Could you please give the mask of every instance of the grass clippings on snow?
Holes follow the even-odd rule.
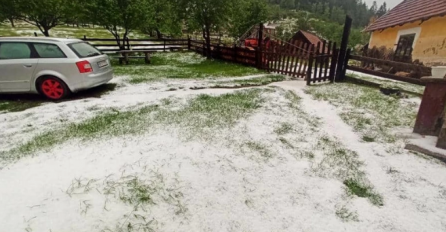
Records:
[[[352,212],[347,208],[344,206],[336,210],[336,216],[342,220],[342,221],[347,222],[351,222],[351,221],[355,222],[359,221],[357,212]]]
[[[272,74],[254,78],[235,80],[225,81],[221,81],[217,82],[215,86],[212,87],[214,88],[232,88],[249,87],[262,86],[270,84],[276,82],[285,81],[286,77],[282,75]]]
[[[146,133],[148,129],[156,125],[172,125],[179,126],[184,129],[186,138],[196,137],[207,139],[215,133],[215,128],[228,128],[234,126],[238,120],[248,115],[255,110],[261,107],[263,100],[260,94],[266,90],[260,89],[251,89],[249,90],[237,91],[233,93],[214,96],[203,94],[196,97],[190,100],[183,106],[179,106],[179,109],[172,109],[171,101],[165,100],[162,105],[150,105],[137,110],[120,111],[113,109],[79,123],[73,123],[61,128],[45,132],[22,144],[10,151],[0,154],[2,159],[10,159],[19,158],[25,155],[30,155],[42,150],[50,149],[56,145],[61,144],[72,139],[89,140],[95,138],[107,136],[118,136],[129,134]]]
[[[371,184],[363,170],[364,163],[359,160],[359,156],[356,152],[346,149],[340,142],[325,136],[320,138],[320,139],[315,147],[315,151],[322,150],[321,155],[322,153],[321,159],[314,160],[312,171],[318,175],[324,177],[334,177],[339,180],[342,180],[347,187],[347,192],[349,195],[353,195],[364,198],[368,198],[373,205],[380,206],[384,205],[382,196],[375,192]]]
[[[378,89],[347,83],[337,83],[339,84],[322,85],[314,87],[308,87],[305,92],[311,95],[316,99],[327,101],[341,109],[340,117],[357,131],[361,133],[365,142],[395,142],[395,138],[390,129],[398,127],[412,127],[415,121],[418,105],[412,102],[406,101],[382,94]]]
[[[71,201],[80,201],[80,214],[88,216],[90,208],[102,208],[105,215],[109,213],[123,215],[113,224],[106,225],[102,231],[124,232],[145,231],[156,231],[158,215],[152,213],[153,208],[160,207],[165,207],[173,210],[172,215],[175,217],[182,217],[188,210],[183,200],[183,194],[180,190],[180,182],[175,178],[169,178],[147,166],[138,162],[131,165],[125,165],[120,175],[112,174],[102,179],[75,179],[68,188],[67,193]],[[93,201],[88,200],[95,196]],[[124,213],[122,209],[126,209]]]

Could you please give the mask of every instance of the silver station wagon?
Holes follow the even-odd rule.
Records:
[[[113,77],[113,71],[108,56],[102,53],[89,44],[77,39],[42,38],[34,37],[27,38],[23,37],[11,38],[13,37],[2,37],[0,40],[0,93],[37,93],[53,100],[58,100],[63,98],[72,93],[104,84],[110,81]]]

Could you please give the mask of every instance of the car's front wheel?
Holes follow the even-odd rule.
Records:
[[[61,80],[55,77],[48,76],[40,79],[38,83],[39,92],[46,97],[53,100],[60,100],[64,98],[69,95],[70,91],[66,84]]]

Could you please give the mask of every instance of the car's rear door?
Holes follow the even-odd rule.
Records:
[[[31,47],[29,43],[23,42],[0,42],[0,89],[4,92],[23,92],[30,91],[31,86],[30,85],[38,60],[34,51]]]

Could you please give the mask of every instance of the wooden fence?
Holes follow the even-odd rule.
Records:
[[[237,63],[259,68],[267,71],[286,75],[297,78],[306,78],[308,84],[325,81],[334,81],[338,55],[339,52],[336,46],[336,43],[328,42],[319,43],[317,46],[299,41],[283,42],[283,41],[271,43],[260,48],[253,49],[235,46],[231,47],[222,46],[217,44],[211,44],[209,52],[204,41],[200,41],[190,40],[188,47],[189,49],[205,56],[209,55],[213,58]]]
[[[307,73],[307,85],[311,85],[313,83],[325,81],[329,80],[330,82],[334,81],[338,58],[339,51],[336,46],[336,43],[329,42],[327,46],[325,40],[322,45],[324,49],[320,49],[321,43],[318,44],[314,52],[310,54],[309,63],[309,67]]]
[[[351,60],[358,61],[359,65],[347,65],[347,69],[368,74],[390,79],[406,82],[419,85],[425,85],[421,82],[420,78],[424,76],[431,76],[431,68],[419,65],[412,64],[380,59],[354,55],[350,55],[348,58]],[[365,67],[381,67],[390,67],[389,71],[385,72],[372,69]],[[399,70],[404,70],[409,76],[394,75]]]
[[[188,39],[126,39],[121,41],[121,46],[128,50],[145,50],[162,51],[166,51],[179,50],[187,48],[188,44]],[[81,40],[88,42],[94,46],[99,50],[105,53],[109,53],[116,52],[122,50],[118,45],[115,39],[84,38]]]
[[[188,45],[188,49],[196,52],[203,55],[203,56],[207,56],[209,53],[212,58],[233,62],[254,67],[258,67],[258,50],[252,50],[247,48],[243,48],[235,46],[232,47],[222,46],[218,44],[211,44],[211,48],[209,52],[204,41],[190,40]]]

